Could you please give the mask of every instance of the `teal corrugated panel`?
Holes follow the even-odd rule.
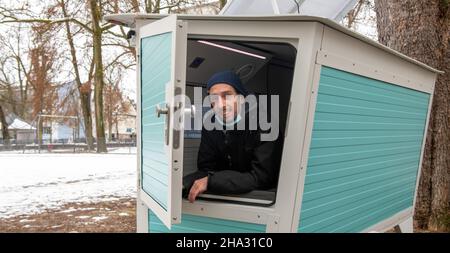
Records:
[[[164,133],[165,121],[165,117],[157,117],[155,111],[156,106],[165,104],[165,97],[166,85],[171,81],[171,49],[172,33],[166,33],[158,35],[142,38],[141,43],[141,109],[142,147],[141,169],[142,175],[142,187],[144,191],[164,208],[167,209],[167,205],[169,172],[168,158],[164,150],[165,144]]]
[[[167,229],[164,224],[160,221],[156,215],[149,210],[149,232],[152,233],[261,233],[266,231],[265,225],[256,224],[220,219],[184,214],[182,216],[182,220],[181,224],[173,225],[171,230]]]
[[[423,138],[430,95],[425,93],[327,67],[322,67],[311,141],[298,232],[359,232],[407,208],[412,206]]]

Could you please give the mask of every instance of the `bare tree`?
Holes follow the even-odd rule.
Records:
[[[355,5],[353,9],[349,11],[347,15],[344,17],[340,23],[346,27],[368,37],[374,40],[377,40],[376,23],[376,16],[374,8],[375,8],[374,0],[358,0]]]
[[[108,140],[111,141],[113,132],[113,126],[116,125],[116,131],[119,131],[117,126],[119,121],[120,116],[129,112],[129,106],[124,97],[122,92],[119,87],[111,83],[107,83],[104,90],[105,96],[105,111],[106,121],[108,129]],[[118,133],[115,135],[118,136]]]
[[[2,105],[0,102],[0,122],[2,126],[1,132],[2,130],[3,145],[8,148],[10,145],[10,138],[8,130],[8,124],[7,124],[4,111],[2,107]]]
[[[0,56],[0,104],[12,111],[13,113],[17,113],[17,103],[15,97],[15,93],[13,85],[13,81],[9,73],[10,71],[14,60],[12,56],[5,54],[1,55]]]
[[[55,44],[58,37],[63,38],[64,33],[59,33],[60,24],[74,24],[78,29],[72,34],[71,29],[65,31],[70,33],[71,37],[67,39],[70,46],[70,41],[73,41],[73,36],[82,30],[89,29],[84,20],[67,15],[63,15],[64,18],[59,18],[57,10],[61,9],[66,6],[63,2],[58,2],[54,5],[48,4],[43,8],[44,12],[40,13],[38,16],[28,10],[28,5],[27,1],[23,1],[22,6],[19,2],[16,9],[3,7],[0,8],[0,24],[18,24],[20,29],[24,23],[28,27],[42,27],[46,26],[46,30],[42,31],[41,38],[46,33],[53,35],[50,45]],[[35,103],[33,107],[35,116],[37,111],[41,111],[36,107],[42,107],[38,104],[44,102],[38,98],[42,96],[42,89],[41,85],[36,86],[36,82],[38,75],[36,73],[38,68],[36,67],[39,62],[37,55],[44,50],[35,47],[36,42],[32,41],[31,51],[17,46],[17,50],[13,50],[13,46],[8,46],[13,53],[13,57],[17,60],[17,69],[20,89],[23,107],[26,108],[27,97],[29,93],[27,87],[32,86],[33,90],[31,102]],[[85,126],[85,130],[88,146],[92,148],[93,141],[92,136],[92,123],[90,105],[90,91],[83,84],[78,86],[82,106]],[[32,58],[35,64],[33,77],[31,76],[31,63],[27,64],[22,56],[27,50],[30,54],[34,54],[34,58],[29,57],[30,63]],[[73,53],[73,50],[64,50],[62,43],[55,51]],[[74,67],[74,70],[77,83],[80,83],[78,68]],[[77,59],[72,56],[71,63],[77,62]],[[20,32],[17,38],[17,45],[20,41]],[[53,67],[64,64],[58,63],[54,63]],[[64,53],[55,58],[64,57]],[[44,98],[49,99],[48,95],[44,95]],[[56,100],[56,95],[50,98]],[[19,113],[20,116],[24,117],[23,113]],[[29,69],[25,69],[27,65],[30,66]],[[60,71],[56,74],[62,76]],[[31,85],[33,78],[35,82]],[[30,120],[36,119],[32,116]],[[42,127],[43,126],[39,127],[41,133]],[[35,33],[36,37],[39,34]],[[44,91],[48,90],[46,87]]]
[[[93,54],[93,59],[95,68],[94,77],[94,87],[95,109],[96,126],[97,140],[97,152],[107,152],[104,124],[103,109],[103,96],[104,80],[102,52],[102,36],[103,32],[100,23],[102,19],[102,15],[100,3],[95,0],[89,0],[89,5],[91,13],[92,19]]]
[[[30,112],[27,110],[28,96],[30,86],[29,77],[31,69],[28,63],[28,58],[22,51],[28,51],[30,46],[23,42],[22,37],[22,29],[20,25],[17,27],[13,27],[5,32],[5,34],[0,34],[1,65],[0,68],[1,74],[0,78],[7,88],[8,92],[8,104],[11,108],[11,112],[23,118],[27,118]]]
[[[450,91],[450,10],[448,1],[434,0],[427,1],[413,0],[396,1],[378,0],[375,3],[377,18],[377,23],[380,43],[390,47],[427,64],[435,68],[445,71],[445,74],[439,75],[434,92],[434,96],[423,161],[415,215],[416,224],[419,228],[437,231],[450,231],[450,211],[449,207],[450,171],[450,103],[449,95]]]
[[[14,10],[0,9],[0,23],[34,23],[45,24],[49,26],[66,23],[66,34],[70,33],[70,27],[67,26],[68,22],[72,23],[90,34],[92,39],[92,45],[93,57],[90,66],[88,82],[82,84],[79,72],[77,74],[77,62],[76,53],[72,52],[75,47],[73,43],[73,37],[68,38],[71,54],[71,62],[74,67],[75,79],[79,88],[85,122],[86,127],[88,146],[92,140],[89,135],[92,128],[90,125],[91,120],[89,116],[90,108],[90,77],[93,76],[94,82],[95,118],[96,122],[97,144],[97,152],[106,152],[106,148],[103,119],[103,99],[102,92],[104,84],[103,77],[102,40],[102,34],[113,26],[109,25],[105,26],[101,26],[102,16],[102,7],[95,1],[88,1],[86,6],[90,13],[90,20],[85,19],[68,15],[68,11],[65,8],[67,4],[63,1],[58,2],[63,14],[64,18],[46,17],[35,17],[27,13],[25,18],[19,18],[17,13],[22,13],[21,9]],[[49,10],[54,10],[53,6],[49,6]]]
[[[135,49],[129,43],[127,39],[127,33],[124,28],[109,24],[103,24],[102,19],[104,15],[112,13],[140,12],[155,13],[170,13],[185,9],[206,1],[202,0],[132,0],[122,1],[118,0],[106,1],[99,1],[89,0],[80,5],[67,0],[54,0],[50,3],[43,4],[50,15],[43,16],[39,13],[33,13],[30,9],[26,0],[23,0],[16,4],[11,4],[8,8],[0,5],[0,23],[7,24],[13,23],[26,24],[43,24],[53,27],[62,27],[65,36],[60,33],[60,37],[66,37],[65,46],[69,48],[63,54],[71,63],[72,74],[78,89],[85,127],[88,146],[92,144],[92,120],[90,104],[91,92],[93,86],[94,93],[95,127],[97,143],[97,152],[106,152],[106,147],[104,117],[104,100],[105,72],[110,68],[114,68],[118,71],[125,71],[134,67],[136,58]],[[22,77],[21,85],[30,85],[30,74],[23,63],[17,63],[21,66],[18,76]],[[85,39],[86,43],[80,47],[80,43],[76,37]],[[26,98],[27,92],[24,91],[22,97]]]
[[[39,24],[33,26],[32,29],[33,42],[34,46],[30,51],[30,62],[31,66],[30,81],[33,91],[33,97],[32,101],[33,105],[33,117],[45,113],[52,114],[53,112],[56,99],[55,92],[55,85],[52,81],[57,70],[56,64],[57,54],[56,46],[52,40],[52,26],[47,24]],[[42,143],[42,138],[43,122],[40,121],[38,136],[39,143]]]
[[[80,102],[82,111],[86,141],[89,150],[93,150],[94,146],[92,125],[91,106],[91,97],[90,80],[86,83],[82,83],[78,60],[77,57],[77,51],[75,47],[74,40],[74,35],[71,30],[70,22],[66,20],[65,25],[67,39],[70,49],[71,60],[74,72],[75,80],[80,98]],[[60,0],[59,3],[63,16],[66,19],[70,17],[67,8],[65,0]]]

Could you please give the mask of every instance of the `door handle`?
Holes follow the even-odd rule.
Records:
[[[156,114],[159,119],[161,115],[164,114],[166,115],[165,129],[164,133],[165,135],[165,139],[166,145],[169,145],[169,140],[170,122],[169,115],[170,109],[168,103],[164,104],[165,108],[161,108],[159,104],[157,105],[156,106]]]
[[[156,106],[156,113],[158,118],[162,115],[160,114],[165,114],[166,116],[169,112],[169,108],[167,104],[165,104],[165,108],[161,108],[159,104],[157,105]]]

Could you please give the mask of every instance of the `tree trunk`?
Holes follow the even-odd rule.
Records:
[[[80,98],[80,102],[83,116],[85,133],[86,141],[89,151],[94,150],[93,134],[92,127],[91,104],[90,106],[91,100],[91,91],[90,87],[83,87],[80,76],[77,59],[75,46],[73,41],[73,37],[71,32],[69,22],[65,22],[66,30],[67,37],[70,48],[70,52],[72,57],[72,63],[74,70],[75,76],[75,80],[79,94]],[[61,0],[61,8],[63,12],[64,17],[68,17],[64,0]]]
[[[92,125],[91,106],[91,95],[90,88],[89,86],[89,91],[86,93],[82,93],[83,88],[82,90],[80,87],[79,91],[80,95],[80,99],[82,110],[85,128],[85,133],[86,141],[88,146],[88,150],[94,150],[94,146],[93,133]]]
[[[120,142],[118,141],[121,141],[119,139],[119,135],[118,122],[119,120],[117,116],[116,117],[115,121],[116,127],[116,141]]]
[[[146,13],[152,13],[152,0],[145,0],[145,8],[144,8]]]
[[[102,30],[100,26],[101,18],[101,11],[95,0],[90,0],[90,6],[92,18],[93,40],[93,51],[95,66],[94,80],[95,84],[94,92],[95,106],[96,133],[97,135],[97,152],[107,152],[105,136],[104,122],[103,111],[103,93],[104,81],[103,79],[104,75],[103,71],[102,52]]]
[[[108,141],[111,142],[112,140],[112,106],[113,108],[112,100],[113,92],[112,94],[112,89],[111,85],[108,85],[106,88],[104,96],[106,96],[106,103],[104,107],[105,107],[106,120],[108,124]]]
[[[448,1],[436,0],[424,1],[416,0],[391,1],[387,0],[378,0],[374,3],[377,16],[377,25],[380,43],[403,53],[415,59],[425,63],[437,69],[445,71],[445,74],[439,75],[435,88],[431,114],[424,155],[415,212],[415,225],[422,229],[428,229],[434,231],[449,231],[450,223],[449,205],[450,163],[450,101],[449,97],[450,81],[450,15]]]
[[[107,116],[108,118],[108,139],[111,143],[112,139],[112,135],[113,129],[112,131],[113,125],[112,114],[108,112],[109,115]]]
[[[2,133],[3,143],[4,147],[8,149],[10,146],[10,138],[8,130],[8,124],[7,124],[4,112],[2,107],[0,104],[0,122],[2,125],[2,130],[1,128]]]
[[[23,118],[24,118],[25,105],[24,96],[23,82],[21,70],[20,60],[20,50],[21,52],[20,45],[21,40],[20,37],[21,29],[21,25],[19,22],[18,30],[17,35],[18,33],[17,46],[17,55],[16,59],[17,65],[17,75],[19,86],[20,93],[19,112],[19,116]]]
[[[15,97],[13,89],[11,85],[7,85],[7,89],[10,102],[9,103],[11,107],[12,112],[16,115],[19,115],[17,110],[17,106],[16,95]]]
[[[37,135],[38,140],[37,140],[39,145],[42,145],[43,143],[43,122],[41,117],[39,115],[38,120],[38,125],[37,123],[38,127],[37,131],[38,133],[38,137]]]

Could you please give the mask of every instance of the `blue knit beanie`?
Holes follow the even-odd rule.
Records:
[[[215,74],[208,80],[207,85],[207,90],[209,91],[211,87],[215,85],[216,84],[223,83],[228,84],[233,87],[240,94],[244,96],[248,96],[248,92],[244,86],[243,86],[241,81],[238,75],[231,71],[227,70],[228,71],[219,72]]]

